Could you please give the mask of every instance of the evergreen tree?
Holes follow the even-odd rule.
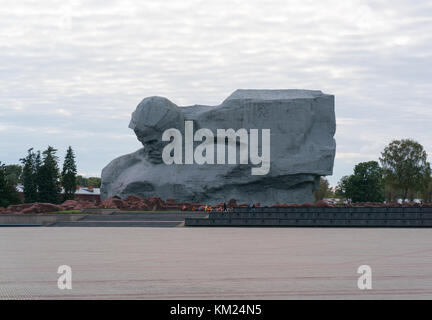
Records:
[[[0,162],[0,207],[8,207],[9,205],[16,204],[20,203],[20,199],[15,187],[7,178],[6,173],[6,169],[5,165]]]
[[[60,178],[59,170],[58,165],[58,158],[56,155],[57,150],[50,146],[42,153],[43,159],[42,164],[38,170],[39,190],[39,201],[42,202],[55,203],[59,203],[60,199],[60,195],[61,191],[59,178]]]
[[[63,166],[62,175],[61,173],[62,184],[64,191],[64,200],[74,199],[74,195],[76,191],[77,185],[77,177],[76,179],[77,170],[75,160],[75,156],[73,150],[69,145],[65,158]]]
[[[40,153],[39,149],[35,155],[34,168],[34,177],[38,192],[37,198],[39,202],[39,193],[40,185],[42,184],[41,179],[41,169],[42,165],[41,152]]]
[[[36,180],[35,156],[33,148],[29,149],[26,157],[21,159],[20,160],[23,165],[22,177],[21,178],[23,185],[25,202],[28,203],[36,202],[38,197],[37,193],[38,191]]]
[[[14,164],[10,165],[6,165],[5,168],[6,176],[9,181],[15,186],[21,183],[22,167],[22,166],[17,164]]]

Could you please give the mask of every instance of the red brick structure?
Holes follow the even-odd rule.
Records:
[[[101,203],[100,192],[100,188],[86,187],[78,187],[78,188],[75,194],[75,200],[80,201],[80,200],[84,201],[88,201],[98,205],[99,204]]]
[[[91,202],[97,205],[101,204],[100,192],[100,188],[87,187],[83,187],[79,186],[78,187],[75,194],[75,200],[80,201],[86,201]],[[25,201],[24,200],[23,186],[19,185],[18,184],[17,189],[18,193],[21,200],[21,201]]]

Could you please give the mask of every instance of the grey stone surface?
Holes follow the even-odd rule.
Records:
[[[0,299],[241,299],[432,299],[432,229],[379,229],[269,228],[145,228],[32,228],[3,228],[0,233]],[[59,275],[57,271],[62,264],[72,267],[72,290],[59,290],[57,286]],[[372,290],[358,290],[357,283],[361,274],[357,273],[359,265],[369,265],[372,269]]]
[[[304,203],[313,201],[313,192],[319,184],[319,177],[332,174],[336,146],[334,138],[335,128],[334,96],[311,90],[237,90],[218,106],[209,106],[197,105],[185,107],[179,107],[167,99],[160,97],[149,97],[144,99],[133,112],[129,127],[134,131],[143,148],[133,153],[116,158],[103,169],[101,195],[103,199],[115,196],[123,198],[133,194],[142,197],[158,196],[162,198],[174,198],[180,200],[213,203],[227,201],[233,197],[240,203],[254,203],[259,202],[263,205],[270,205],[276,203]],[[168,142],[162,142],[162,133],[168,128],[176,128],[184,133],[184,120],[194,120],[194,129],[207,128],[216,133],[216,129],[271,129],[271,161],[270,170],[267,175],[251,175],[252,164],[200,165],[166,165],[162,160],[162,149]]]
[[[0,225],[33,225],[31,224],[40,225],[49,225],[61,221],[76,221],[81,219],[86,215],[80,214],[57,214],[52,213],[48,214],[4,214],[0,215]]]

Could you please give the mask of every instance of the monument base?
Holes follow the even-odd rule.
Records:
[[[214,213],[210,213],[208,217],[204,218],[187,218],[185,221],[185,226],[198,227],[310,227],[396,227],[402,228],[413,227],[432,227],[432,207],[350,207],[298,208],[295,207],[287,208],[257,208],[253,209],[241,208],[237,208],[234,212]]]

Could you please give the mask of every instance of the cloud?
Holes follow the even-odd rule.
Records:
[[[338,126],[336,135],[338,152],[332,184],[343,175],[350,173],[354,164],[370,157],[377,157],[384,146],[394,138],[412,137],[422,143],[427,150],[432,150],[432,135],[428,129],[432,120],[432,67],[432,6],[430,1],[339,1],[333,0],[317,1],[305,0],[291,1],[225,0],[214,2],[194,0],[188,1],[105,1],[3,0],[0,16],[0,154],[3,162],[17,162],[28,146],[43,147],[51,143],[61,150],[70,144],[86,154],[80,154],[79,171],[97,173],[115,156],[135,151],[140,145],[127,127],[131,113],[142,98],[152,95],[163,95],[180,105],[199,104],[219,104],[236,88],[296,88],[319,89],[335,95]]]

